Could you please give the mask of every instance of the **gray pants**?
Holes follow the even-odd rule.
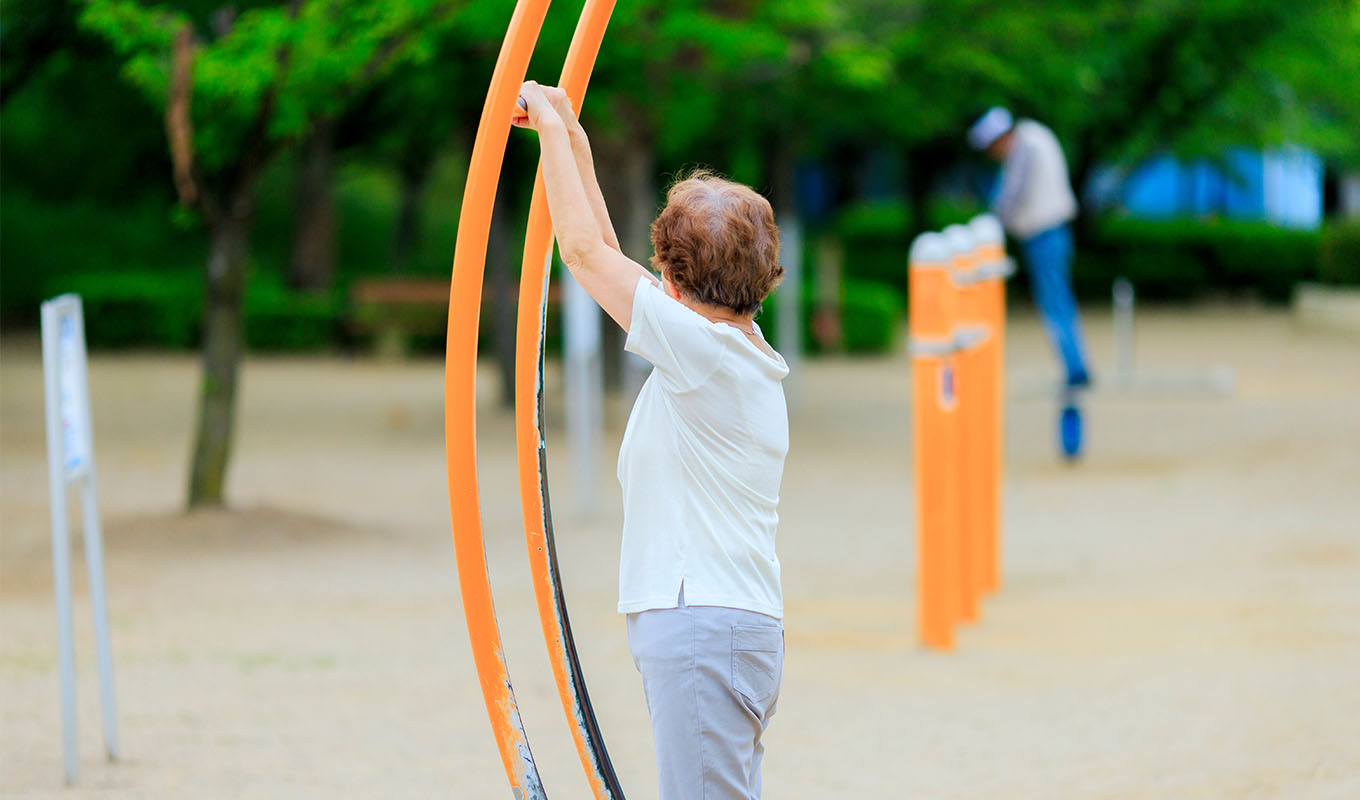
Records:
[[[762,735],[776,709],[784,660],[783,626],[778,619],[754,612],[717,606],[685,606],[682,587],[678,608],[647,611],[626,615],[631,654],[643,680],[656,748],[661,800],[753,800],[761,795]]]

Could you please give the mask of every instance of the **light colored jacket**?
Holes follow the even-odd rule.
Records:
[[[1076,216],[1077,202],[1071,187],[1066,159],[1057,138],[1049,128],[1035,120],[1022,119],[1015,125],[1013,144],[1003,163],[1000,188],[991,208],[1013,236],[1023,240],[1069,221]]]

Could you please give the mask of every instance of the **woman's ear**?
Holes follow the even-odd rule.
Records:
[[[662,284],[663,290],[667,295],[676,300],[680,300],[680,294],[677,287],[664,276],[662,278]]]

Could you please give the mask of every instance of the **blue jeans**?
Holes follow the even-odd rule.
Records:
[[[1026,259],[1033,294],[1050,340],[1064,361],[1067,384],[1085,384],[1088,379],[1084,338],[1079,313],[1071,286],[1071,264],[1074,250],[1072,234],[1069,225],[1063,224],[1039,233],[1019,243]]]

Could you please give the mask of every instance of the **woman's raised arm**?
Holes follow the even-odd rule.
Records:
[[[528,113],[527,119],[516,124],[535,129],[539,134],[544,182],[555,234],[563,260],[583,287],[624,330],[629,329],[634,291],[640,276],[656,281],[650,272],[621,253],[595,178],[593,164],[583,129],[577,136],[581,144],[574,143],[570,125],[579,126],[562,91],[529,81],[522,86],[520,95]],[[567,121],[557,107],[564,104]]]

